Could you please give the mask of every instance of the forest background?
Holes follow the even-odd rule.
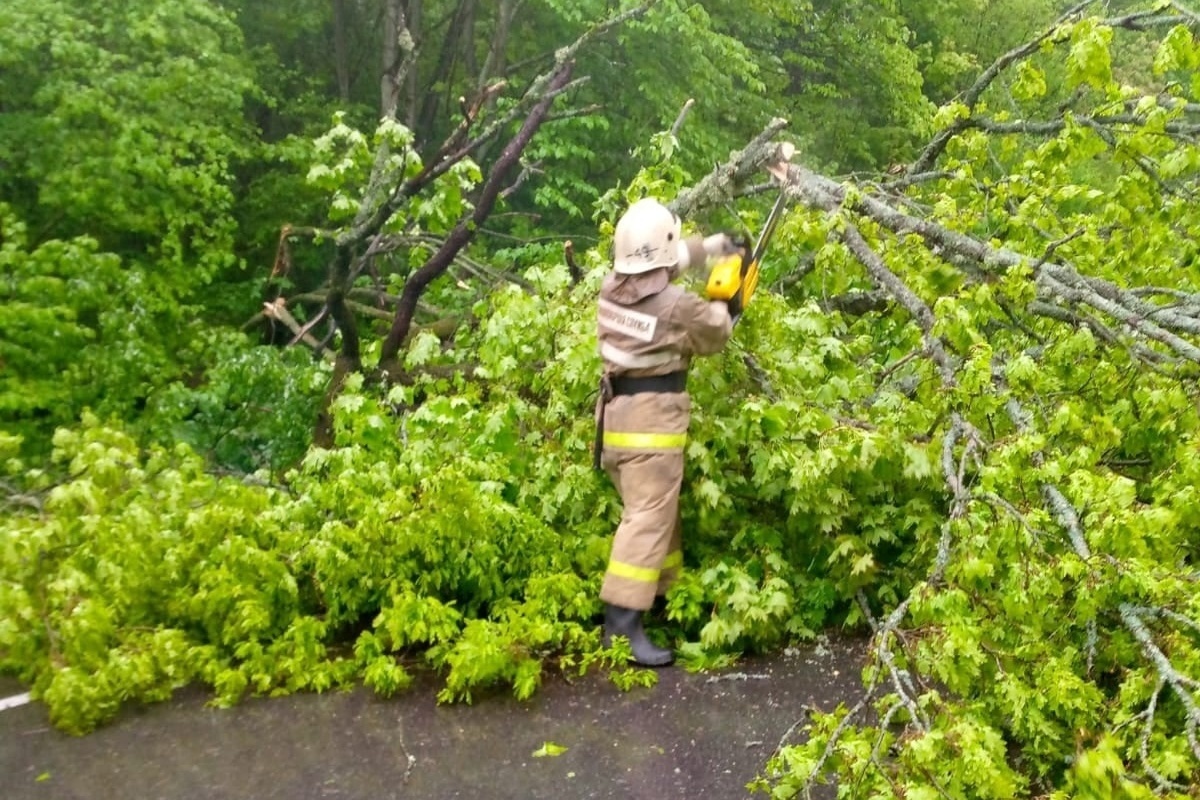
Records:
[[[860,699],[809,719],[773,755],[753,789],[788,798],[834,778],[845,797],[1196,797],[1200,791],[1200,435],[1197,414],[1200,314],[1196,197],[1200,123],[1200,14],[1186,3],[1025,0],[330,0],[274,4],[244,0],[6,0],[0,15],[0,666],[28,683],[62,730],[85,734],[128,703],[159,701],[189,682],[211,685],[216,701],[364,683],[384,695],[405,689],[417,668],[439,672],[442,701],[471,700],[500,686],[528,697],[550,671],[604,670],[621,689],[654,681],[598,642],[596,591],[620,505],[589,459],[596,380],[594,302],[614,221],[628,202],[647,193],[671,202],[692,229],[755,232],[779,190],[790,200],[758,293],[726,354],[696,364],[685,498],[686,571],[659,626],[691,667],[714,666],[840,628],[872,637]],[[799,150],[785,180],[772,182],[763,170],[786,140]]]

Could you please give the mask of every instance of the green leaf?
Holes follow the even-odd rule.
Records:
[[[532,757],[556,757],[566,752],[570,748],[547,741],[532,753]]]

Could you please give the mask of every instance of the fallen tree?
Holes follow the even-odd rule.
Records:
[[[914,330],[912,353],[895,360],[896,332],[871,333],[877,351],[861,365],[880,374],[879,391],[849,413],[870,421],[898,375],[914,377],[900,393],[932,409],[930,430],[944,487],[937,533],[917,542],[903,569],[923,571],[895,602],[863,589],[855,599],[874,636],[861,700],[805,724],[807,742],[782,741],[760,786],[778,797],[809,796],[814,786],[833,777],[849,797],[1194,796],[1200,762],[1200,622],[1196,477],[1200,474],[1196,378],[1200,373],[1200,291],[1195,260],[1196,105],[1172,82],[1153,92],[1121,84],[1107,61],[1114,30],[1160,33],[1154,74],[1198,65],[1192,32],[1200,18],[1179,2],[1107,19],[1086,16],[1083,2],[1036,39],[1002,56],[942,115],[947,124],[900,175],[840,182],[793,164],[783,188],[805,207],[788,224],[800,240],[812,229],[828,234],[811,268],[815,275],[853,269],[896,311],[870,312],[870,326],[902,314]],[[754,171],[775,158],[781,120],[677,202],[689,212],[725,202]],[[1045,84],[1041,71],[1064,63],[1074,70],[1069,97],[1042,119],[1012,119],[1022,81]],[[1014,70],[1021,76],[1001,89],[994,84]],[[1003,102],[1004,113],[991,112],[983,97]]]
[[[329,407],[340,393],[347,376],[364,370],[359,318],[365,314],[389,321],[374,369],[393,382],[403,380],[402,349],[408,341],[421,300],[432,283],[453,267],[479,272],[465,250],[492,214],[501,196],[514,190],[526,177],[526,170],[516,171],[528,146],[548,118],[555,101],[589,78],[572,79],[575,58],[590,42],[645,14],[658,0],[647,0],[590,25],[574,41],[556,50],[549,68],[534,77],[504,109],[495,103],[508,87],[506,80],[493,80],[486,69],[472,98],[461,97],[460,121],[438,147],[422,148],[412,131],[399,123],[401,88],[412,82],[416,46],[403,3],[391,0],[384,7],[380,97],[381,125],[369,147],[363,134],[340,125],[325,140],[336,167],[321,169],[338,190],[332,221],[351,211],[350,218],[330,229],[284,227],[272,278],[284,277],[295,243],[328,237],[333,243],[324,286],[305,297],[319,300],[306,325],[288,324],[296,342],[306,339],[310,329],[328,316],[338,340],[333,379],[316,430],[316,441],[324,446],[333,443]],[[363,185],[339,181],[336,172],[353,172],[354,160],[370,158],[370,168]],[[349,298],[364,276],[370,276],[374,306],[355,305]],[[279,297],[245,326],[264,320],[288,321],[280,312],[287,299]],[[432,327],[454,326],[455,320],[440,319]],[[426,107],[433,108],[436,92],[427,92]],[[431,225],[444,231],[433,237],[424,229]],[[510,18],[515,10],[506,6],[501,17]],[[324,345],[310,340],[307,344],[324,351]],[[502,50],[504,33],[496,47]]]

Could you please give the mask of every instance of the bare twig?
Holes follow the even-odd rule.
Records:
[[[874,689],[868,689],[855,705],[849,709],[829,736],[825,748],[810,772],[803,786],[805,797],[811,797],[811,788],[822,773],[825,764],[833,754],[842,735],[867,708],[874,694]],[[800,720],[786,731],[776,748],[775,755],[783,750],[787,741],[798,725]]]
[[[334,360],[334,355],[327,349],[314,337],[310,334],[308,328],[302,327],[286,307],[284,299],[280,298],[274,302],[263,304],[263,314],[268,318],[279,321],[295,334],[298,339],[308,345],[323,358],[329,361]],[[310,326],[316,322],[315,318]]]
[[[694,98],[689,98],[683,106],[669,130],[669,135],[673,137],[677,137],[680,129],[684,123],[688,113],[695,103]]]
[[[1194,756],[1200,761],[1200,742],[1196,733],[1200,725],[1200,702],[1194,692],[1200,688],[1200,682],[1179,672],[1158,646],[1136,607],[1130,604],[1121,604],[1120,611],[1122,620],[1141,646],[1144,654],[1154,666],[1161,680],[1165,682],[1182,704],[1186,714],[1185,731]]]
[[[525,182],[530,177],[534,174],[543,174],[541,161],[530,163],[521,160],[521,171],[513,182],[500,193],[500,199],[507,199],[518,190]]]

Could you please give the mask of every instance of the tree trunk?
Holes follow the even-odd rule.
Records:
[[[465,24],[472,13],[477,0],[460,0],[443,38],[442,46],[434,72],[426,78],[425,84],[430,87],[443,86],[443,92],[448,93],[452,91],[456,62],[458,57],[460,40],[464,35]],[[430,90],[426,92],[415,131],[419,141],[432,141],[436,136],[435,131],[436,121],[443,112],[441,101],[442,93]]]
[[[314,442],[318,447],[333,447],[332,403],[338,397],[347,376],[361,370],[361,350],[357,326],[353,311],[347,307],[346,296],[351,280],[351,273],[354,257],[350,247],[340,247],[331,268],[330,288],[326,302],[342,338],[341,346],[334,364],[334,372],[319,413],[314,434]]]
[[[402,91],[415,60],[416,49],[402,0],[386,0],[382,51],[380,85],[380,116],[386,119],[397,119]]]
[[[414,63],[413,68],[408,71],[407,80],[407,102],[403,122],[411,131],[416,129],[420,90],[420,81],[419,71]],[[414,58],[420,48],[421,34],[423,22],[423,0],[408,0],[406,8],[406,15],[410,32],[413,32],[414,42]]]
[[[333,32],[334,64],[339,100],[343,103],[348,103],[350,98],[350,79],[349,58],[347,42],[347,15],[346,0],[333,0],[332,6],[333,18]]]
[[[501,0],[497,12],[496,29],[491,41],[486,59],[478,74],[476,85],[483,88],[493,76],[499,76],[503,74],[507,62],[506,55],[507,44],[513,19],[520,4],[519,0]]]

